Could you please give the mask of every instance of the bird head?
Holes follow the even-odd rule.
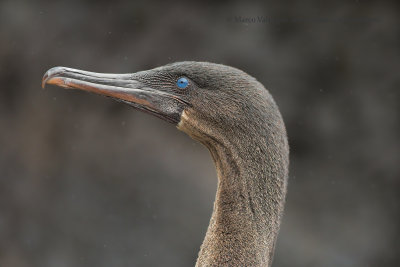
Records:
[[[274,104],[267,90],[258,82],[246,73],[235,68],[213,63],[188,61],[174,63],[149,70],[126,74],[113,74],[97,73],[62,67],[56,67],[49,70],[45,73],[42,82],[43,87],[47,84],[52,84],[71,89],[78,89],[107,96],[130,105],[135,108],[154,115],[176,125],[181,130],[185,132],[195,139],[204,142],[219,133],[234,132],[248,132],[248,127],[256,128],[258,124],[264,120],[265,108]]]

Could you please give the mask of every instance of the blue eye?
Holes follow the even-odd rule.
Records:
[[[177,85],[178,87],[183,89],[187,87],[189,82],[187,78],[183,77],[179,78],[177,81]]]

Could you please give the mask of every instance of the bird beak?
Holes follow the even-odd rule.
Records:
[[[46,84],[51,84],[70,89],[77,89],[102,95],[107,96],[130,105],[138,109],[156,116],[175,124],[179,123],[181,114],[184,108],[187,103],[182,98],[171,93],[166,90],[155,89],[134,78],[136,74],[115,74],[97,73],[62,67],[54,67],[46,72],[42,80],[42,87],[44,88]]]

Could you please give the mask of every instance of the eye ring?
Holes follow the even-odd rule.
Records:
[[[178,79],[176,83],[179,88],[183,89],[187,87],[189,83],[188,79],[186,77],[182,77]]]

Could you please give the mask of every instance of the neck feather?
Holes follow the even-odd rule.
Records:
[[[198,132],[204,132],[191,122],[185,120],[184,115],[178,128],[184,131],[207,146],[210,151],[216,166],[218,178],[218,186],[212,215],[206,236],[200,250],[196,266],[270,266],[285,200],[288,163],[288,149],[286,133],[282,122],[269,125],[266,132],[229,139],[214,136],[210,134],[199,136]]]

